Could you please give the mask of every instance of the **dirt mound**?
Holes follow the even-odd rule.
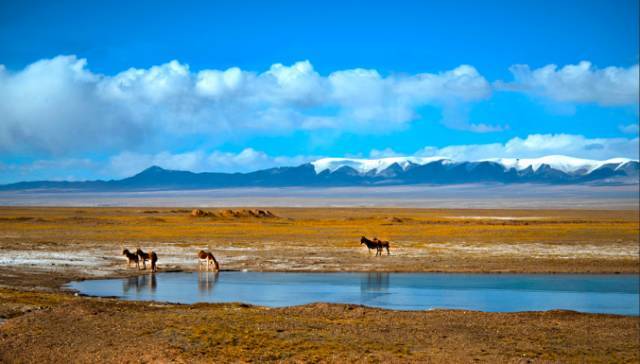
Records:
[[[210,211],[206,211],[199,209],[195,209],[191,212],[191,216],[196,217],[212,217],[225,219],[246,218],[273,218],[278,217],[269,210],[253,209],[248,209],[236,210],[228,209],[214,212]]]
[[[211,213],[200,209],[193,209],[191,212],[191,216],[194,217],[201,217],[210,216]]]

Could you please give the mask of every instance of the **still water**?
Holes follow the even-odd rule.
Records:
[[[566,309],[584,312],[629,315],[639,315],[639,288],[640,280],[638,275],[488,274],[398,273],[293,273],[257,272],[181,272],[177,273],[161,273],[123,279],[89,280],[69,283],[68,287],[91,296],[116,296],[126,300],[149,300],[182,303],[211,302],[241,302],[258,305],[276,307],[299,305],[315,302],[348,303],[399,310],[425,310],[434,308],[475,310],[493,312],[538,311],[556,309]]]

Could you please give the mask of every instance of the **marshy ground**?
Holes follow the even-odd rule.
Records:
[[[193,217],[189,208],[0,208],[0,326],[0,361],[94,361],[225,362],[247,361],[483,362],[637,362],[640,358],[640,320],[636,317],[584,314],[560,311],[537,313],[487,313],[464,311],[395,312],[357,306],[320,304],[274,309],[235,304],[176,305],[78,297],[62,289],[62,285],[72,279],[125,276],[139,273],[127,267],[121,254],[122,246],[158,252],[160,271],[197,269],[196,251],[211,248],[224,269],[266,271],[380,271],[634,273],[639,271],[638,211],[414,209],[339,208],[269,208],[270,217],[205,208],[213,214]],[[392,241],[390,256],[376,257],[358,244],[361,235]]]

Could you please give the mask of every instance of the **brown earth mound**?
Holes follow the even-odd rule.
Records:
[[[199,209],[193,209],[191,212],[191,216],[194,217],[201,217],[210,216],[210,212],[207,212],[203,210]]]
[[[199,209],[195,209],[191,212],[191,216],[196,217],[210,217],[227,219],[244,218],[273,218],[278,217],[269,210],[254,209],[250,209],[234,210],[230,209],[219,211],[214,212],[210,211],[206,211]]]

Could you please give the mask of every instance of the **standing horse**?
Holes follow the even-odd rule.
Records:
[[[136,255],[142,260],[143,264],[143,269],[146,269],[146,261],[150,260],[151,262],[151,266],[152,272],[156,272],[157,270],[157,265],[156,265],[158,258],[156,253],[152,251],[150,253],[146,253],[139,248],[138,248],[136,252]]]
[[[381,255],[381,248],[379,242],[375,237],[374,240],[370,240],[363,236],[361,238],[361,245],[366,245],[368,249],[369,253],[370,253],[372,249],[376,249],[376,256]]]
[[[132,262],[135,262],[138,269],[140,268],[139,265],[139,258],[137,254],[132,253],[127,249],[123,249],[122,254],[124,256],[126,256],[128,262],[128,266],[130,267]]]
[[[152,251],[150,254],[151,254],[151,264],[152,272],[156,272],[157,270],[157,265],[158,257],[156,253]]]
[[[388,255],[390,255],[390,245],[389,241],[383,241],[376,238],[375,238],[372,240],[378,243],[378,247],[381,256],[383,248],[386,248]]]

